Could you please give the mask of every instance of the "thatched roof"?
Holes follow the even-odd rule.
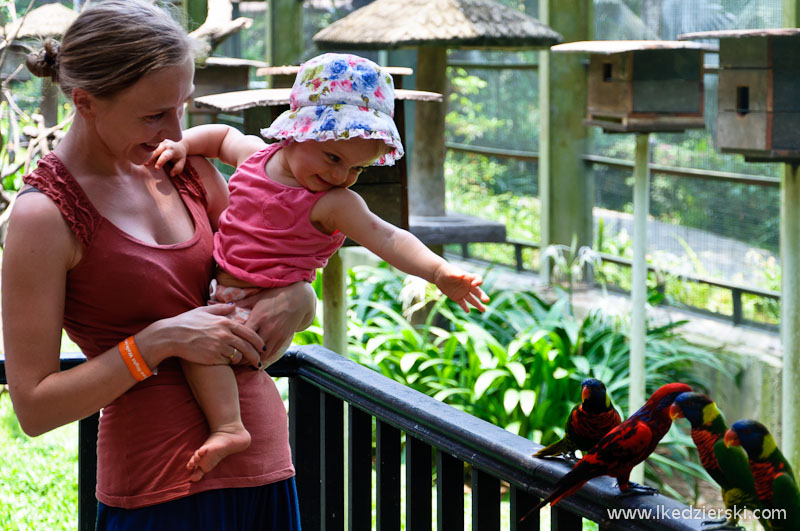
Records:
[[[547,47],[562,41],[561,35],[532,17],[492,0],[376,0],[370,4],[353,12],[318,32],[312,39],[321,48],[350,49],[386,49],[428,45],[452,47],[502,47],[507,48],[528,47]]]
[[[59,3],[53,3],[44,5],[30,11],[25,18],[22,27],[17,34],[17,39],[45,38],[50,37],[58,38],[62,36],[71,23],[77,18],[78,13]],[[5,26],[4,31],[6,35],[13,35],[17,30],[23,19],[21,18]]]

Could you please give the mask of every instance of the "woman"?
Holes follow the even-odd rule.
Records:
[[[190,168],[174,178],[146,164],[162,139],[180,140],[184,102],[192,95],[193,62],[191,41],[168,14],[142,0],[110,0],[87,7],[65,34],[60,48],[50,41],[28,65],[36,75],[52,77],[72,101],[77,114],[66,136],[26,179],[11,215],[3,260],[3,321],[8,381],[14,407],[23,429],[32,437],[103,409],[98,436],[98,529],[300,529],[285,409],[270,377],[256,368],[313,316],[314,295],[307,283],[297,283],[257,302],[246,326],[229,319],[233,305],[205,305],[208,283],[213,273],[212,232],[227,201],[227,184],[207,161],[193,157]],[[225,460],[199,482],[191,482],[185,464],[207,435],[207,424],[181,372],[179,359],[205,364],[235,364],[243,419],[254,426],[250,448]],[[87,363],[59,373],[60,338],[62,326],[87,356]]]

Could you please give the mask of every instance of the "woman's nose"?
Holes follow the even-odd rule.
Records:
[[[164,130],[163,134],[164,138],[176,141],[180,141],[182,137],[182,126],[183,106],[174,113],[171,113],[164,125]]]

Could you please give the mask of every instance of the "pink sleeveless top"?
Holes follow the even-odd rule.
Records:
[[[243,422],[252,435],[252,444],[246,451],[227,457],[198,483],[191,483],[185,464],[209,434],[205,419],[193,397],[176,358],[168,358],[158,368],[158,374],[139,383],[102,409],[98,438],[98,468],[97,499],[106,505],[135,509],[211,489],[263,485],[294,476],[290,452],[286,410],[272,379],[263,371],[241,368],[236,370]],[[168,245],[145,244],[114,226],[96,210],[77,182],[53,153],[39,161],[38,168],[23,180],[47,195],[57,206],[82,245],[82,261],[67,274],[64,328],[87,357],[95,357],[156,320],[173,316],[205,304],[206,291],[213,271],[212,232],[206,211],[205,189],[192,168],[171,179],[195,225],[195,233],[189,241]]]
[[[220,267],[237,278],[253,285],[267,288],[284,286],[300,281],[313,282],[317,268],[325,267],[330,256],[340,248],[346,238],[342,233],[324,234],[313,226],[310,220],[311,208],[328,192],[313,192],[301,187],[290,187],[270,179],[266,174],[265,164],[282,146],[277,142],[254,154],[238,167],[229,182],[230,204],[220,217],[219,228],[214,240],[214,257]]]

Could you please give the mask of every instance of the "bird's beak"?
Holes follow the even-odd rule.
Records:
[[[670,407],[669,410],[669,414],[670,418],[674,421],[676,419],[681,418],[685,418],[681,409],[678,405],[673,403]]]
[[[741,444],[740,440],[736,432],[731,429],[728,429],[725,434],[724,438],[724,442],[727,447],[736,446],[740,446]]]
[[[591,396],[591,389],[588,387],[582,387],[581,398],[583,402]]]

